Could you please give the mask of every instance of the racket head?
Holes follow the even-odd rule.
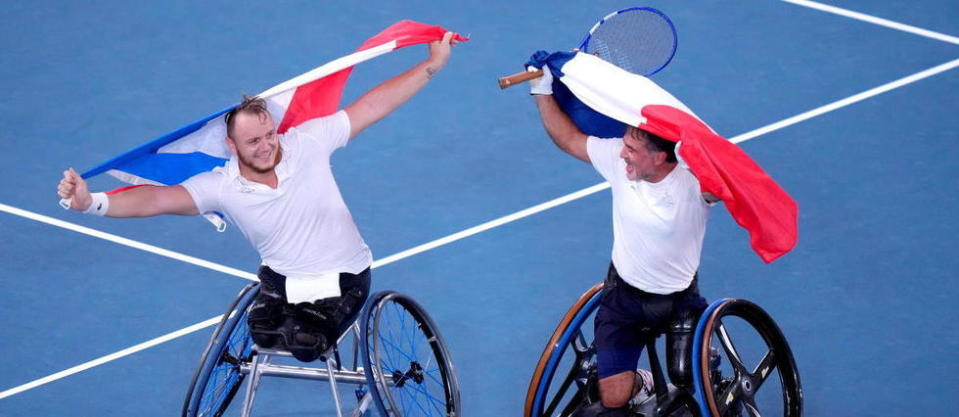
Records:
[[[674,23],[662,12],[651,7],[633,7],[614,12],[607,15],[592,27],[581,43],[579,49],[584,52],[593,54],[621,68],[636,74],[647,76],[657,73],[669,64],[675,54],[678,44]]]

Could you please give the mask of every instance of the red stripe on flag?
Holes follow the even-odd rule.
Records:
[[[769,263],[788,252],[794,247],[798,239],[798,205],[761,167],[736,145],[712,132],[710,128],[694,117],[674,107],[662,105],[650,105],[643,108],[641,113],[648,120],[638,127],[668,140],[682,142],[679,153],[700,182],[702,190],[711,193],[722,200],[737,223],[749,232],[751,246],[764,261]]]
[[[127,191],[134,188],[143,187],[156,186],[152,184],[142,184],[140,185],[132,185],[119,188],[109,191],[106,192],[106,194],[110,195],[119,193]]]
[[[332,114],[338,109],[344,88],[353,66],[298,87],[295,92],[288,108],[278,128],[278,133],[284,133],[290,128],[312,119]],[[403,20],[392,25],[378,34],[364,42],[357,51],[364,50],[396,40],[397,48],[441,40],[447,30],[439,26],[433,26],[408,20]],[[463,41],[467,39],[456,35],[457,40]]]

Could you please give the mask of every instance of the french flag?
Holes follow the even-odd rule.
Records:
[[[621,136],[625,125],[633,126],[677,143],[677,153],[700,182],[702,191],[710,193],[722,200],[736,222],[749,232],[751,247],[768,264],[788,252],[795,246],[798,238],[798,204],[768,174],[739,147],[719,135],[680,101],[646,77],[630,73],[591,54],[568,52],[547,53],[541,52],[534,55],[530,64],[542,68],[548,68],[562,87],[556,91],[569,91],[572,97],[558,96],[557,100],[581,129],[588,134],[601,137]]]
[[[265,100],[274,120],[279,121],[277,131],[281,134],[307,120],[332,114],[338,110],[343,90],[354,65],[358,64],[403,47],[441,40],[447,30],[441,27],[405,20],[394,24],[363,43],[355,53],[339,58],[271,88],[257,95]],[[224,142],[226,127],[222,116],[237,105],[233,105],[168,133],[113,158],[83,173],[83,179],[106,173],[132,185],[168,185],[177,184],[195,175],[225,164],[232,155]],[[225,225],[221,218],[215,215],[206,215],[222,231]],[[456,35],[457,40],[466,41],[463,37]],[[129,187],[112,191],[121,192]]]

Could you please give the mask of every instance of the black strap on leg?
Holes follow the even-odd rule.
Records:
[[[608,408],[603,406],[601,402],[594,402],[574,412],[570,417],[628,417],[630,414],[628,410],[628,406],[624,406],[616,408]]]

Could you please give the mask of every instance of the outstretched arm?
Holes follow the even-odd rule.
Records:
[[[86,211],[91,208],[95,210],[102,205],[107,208],[97,214],[113,217],[146,217],[164,214],[195,215],[199,214],[197,207],[188,191],[183,186],[161,186],[139,187],[115,194],[109,195],[92,195],[88,190],[86,181],[71,168],[63,173],[64,177],[60,182],[58,188],[58,193],[61,198],[71,199],[70,209],[81,211]],[[95,203],[98,207],[90,207]]]
[[[408,100],[417,92],[437,73],[445,66],[450,56],[451,46],[459,42],[454,37],[452,32],[447,32],[440,41],[432,42],[428,45],[430,54],[429,58],[397,76],[379,85],[366,93],[353,103],[346,107],[345,110],[350,120],[351,127],[350,138],[356,137],[361,131],[375,123],[392,112]]]
[[[544,94],[534,94],[536,102],[542,122],[549,136],[558,147],[565,152],[585,162],[590,162],[589,156],[587,150],[587,135],[580,130],[572,121],[569,117],[558,105],[552,95]]]

